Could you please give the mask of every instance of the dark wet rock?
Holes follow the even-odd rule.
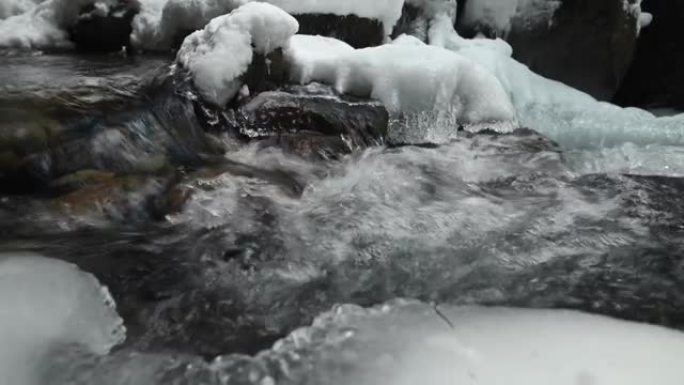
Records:
[[[384,41],[385,35],[383,23],[378,20],[360,17],[354,15],[316,14],[298,14],[294,17],[299,21],[299,34],[315,35],[319,35],[331,37],[344,41],[355,48],[362,48],[381,45]]]
[[[261,140],[267,143],[291,149],[296,153],[307,155],[347,153],[357,148],[362,148],[382,143],[387,133],[389,114],[381,103],[374,101],[344,98],[330,95],[301,94],[279,91],[263,92],[237,109],[240,124],[238,130],[241,135],[252,140]]]
[[[622,0],[595,1],[591,0],[564,0],[557,10],[550,1],[541,5],[539,13],[531,15],[520,13],[513,17],[508,31],[500,31],[485,20],[459,20],[458,29],[464,36],[471,36],[480,32],[491,37],[496,36],[502,37],[512,45],[514,58],[530,67],[533,71],[541,75],[564,83],[588,93],[601,100],[610,100],[616,93],[629,67],[636,47],[638,22],[636,14],[629,9]],[[629,0],[632,5],[637,0]]]
[[[78,50],[86,52],[115,52],[120,51],[124,48],[130,50],[131,43],[130,38],[132,31],[132,23],[133,19],[139,10],[134,1],[121,0],[118,5],[106,10],[101,10],[91,4],[82,9],[76,24],[69,29],[70,38],[74,43]]]
[[[59,178],[85,170],[95,170],[120,174],[133,173],[155,173],[179,166],[190,166],[203,164],[205,158],[220,154],[222,150],[204,134],[202,123],[197,119],[192,103],[176,96],[167,88],[154,95],[149,105],[131,111],[93,119],[89,118],[68,122],[68,128],[42,142],[40,147],[32,148],[27,145],[21,147],[24,151],[12,172],[6,172],[3,176],[6,183],[22,183],[24,190],[36,190],[49,191],[54,182]]]
[[[646,12],[652,13],[654,17],[652,23],[641,31],[634,60],[622,86],[614,101],[625,106],[633,106],[649,108],[665,108],[684,109],[684,48],[684,35],[681,24],[684,19],[684,2],[676,0],[651,0],[643,2],[642,7]]]

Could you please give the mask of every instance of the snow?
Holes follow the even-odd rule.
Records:
[[[277,48],[282,47],[298,29],[298,23],[294,18],[279,8],[269,4],[254,2],[240,7],[229,14],[214,18],[202,31],[196,31],[185,39],[177,55],[177,62],[189,72],[197,89],[205,100],[219,106],[223,106],[235,96],[243,85],[240,76],[246,73],[253,57],[252,44],[257,53],[266,54]]]
[[[684,145],[684,115],[658,118],[648,111],[632,108],[623,108],[607,103],[598,101],[589,95],[559,82],[545,78],[532,72],[528,67],[511,58],[512,48],[501,39],[464,39],[457,34],[445,15],[436,15],[429,33],[429,43],[453,51],[477,63],[497,78],[509,96],[515,108],[520,124],[536,130],[559,143],[566,148],[595,148],[605,146],[617,146],[627,143],[646,145],[651,144]]]
[[[346,45],[331,43],[331,39],[297,35],[292,38],[285,51],[286,62],[292,68],[290,80],[304,84],[315,81],[332,85],[340,92],[362,97],[369,97],[380,100],[393,115],[431,113],[454,116],[458,123],[471,126],[502,124],[509,129],[515,125],[515,112],[504,90],[496,79],[485,70],[467,58],[441,48],[412,44],[390,44],[377,47],[354,50]],[[317,54],[322,46],[327,46],[323,54]],[[319,38],[320,43],[311,43]]]
[[[42,0],[3,0],[0,4],[0,20],[26,12],[35,6],[35,5]]]
[[[66,30],[77,19],[79,7],[89,3],[112,4],[115,0],[48,0],[36,6],[32,2],[41,0],[2,0],[0,7],[0,46],[35,48],[64,47],[70,46]],[[133,19],[133,31],[131,39],[135,47],[150,50],[163,50],[170,49],[174,39],[180,34],[202,28],[212,19],[230,12],[242,5],[256,0],[137,0],[140,6],[140,13]],[[267,0],[263,0],[292,14],[313,13],[331,13],[339,15],[355,15],[379,20],[383,23],[386,35],[390,34],[394,26],[401,15],[403,0]],[[1,19],[6,17],[10,17],[5,22]]]
[[[131,38],[133,44],[137,47],[150,50],[162,50],[171,48],[174,40],[179,34],[201,29],[213,18],[226,14],[245,4],[248,0],[141,0],[141,12],[133,21],[133,32]]]
[[[463,384],[494,385],[645,385],[649,384],[679,385],[684,377],[684,369],[679,362],[684,350],[684,333],[650,325],[625,322],[604,317],[563,310],[537,310],[444,306],[435,307],[417,302],[399,302],[368,309],[348,305],[339,307],[316,319],[312,327],[298,330],[276,345],[272,352],[263,354],[278,363],[296,351],[300,367],[311,368],[313,373],[293,373],[292,377],[308,383],[324,382],[331,385],[413,384],[432,385]]]
[[[0,256],[0,342],[0,384],[33,385],[40,374],[37,369],[42,359],[51,360],[46,355],[62,346],[76,344],[94,354],[105,354],[114,346],[123,341],[125,330],[120,319],[115,311],[113,301],[108,291],[91,275],[81,271],[75,266],[61,261],[27,255]]]
[[[201,28],[213,18],[227,13],[247,3],[255,0],[141,0],[141,13],[134,19],[132,39],[135,46],[151,50],[161,50],[170,48],[175,36],[180,33]],[[362,17],[377,19],[383,23],[387,36],[391,33],[392,28],[400,17],[403,4],[403,0],[376,0],[372,1],[360,0],[262,0],[282,9],[291,14],[314,13],[331,13],[339,15],[356,15]]]
[[[66,29],[77,21],[80,9],[84,5],[94,3],[92,0],[47,0],[29,9],[23,13],[12,16],[0,21],[0,47],[33,48],[65,48],[71,46]],[[95,2],[99,7],[106,7],[116,0],[100,0]]]

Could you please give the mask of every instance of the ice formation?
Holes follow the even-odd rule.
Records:
[[[566,147],[590,147],[618,145],[629,142],[639,144],[664,144],[669,145],[684,144],[684,115],[659,118],[647,111],[634,108],[623,108],[607,103],[598,101],[589,95],[557,81],[548,79],[534,73],[526,66],[513,59],[511,46],[500,39],[464,39],[457,34],[446,15],[436,15],[429,32],[429,43],[451,50],[470,59],[486,69],[497,78],[510,97],[521,125],[532,128],[559,142]]]
[[[223,106],[234,97],[242,86],[241,75],[245,74],[253,58],[252,45],[257,53],[266,54],[277,48],[281,47],[297,32],[298,24],[294,18],[279,8],[265,3],[247,3],[229,14],[215,18],[203,30],[195,32],[186,38],[177,55],[177,62],[188,70],[195,85],[204,99],[218,106]]]
[[[508,385],[644,385],[648,384],[671,385],[680,384],[684,374],[678,358],[684,353],[684,333],[659,327],[615,320],[604,317],[561,310],[528,310],[516,309],[442,306],[436,307],[415,302],[400,302],[366,310],[355,306],[341,306],[318,318],[311,327],[296,331],[275,346],[268,355],[287,357],[294,350],[305,368],[314,368],[312,373],[295,373],[292,377],[306,383],[324,383],[334,385],[369,385],[378,383],[440,385],[455,384]]]
[[[75,344],[93,354],[105,354],[114,346],[123,341],[125,331],[122,321],[116,313],[112,299],[108,291],[91,275],[81,271],[75,266],[61,261],[26,255],[8,256],[0,256],[0,342],[0,384],[23,385],[34,385],[40,375],[41,360],[51,360],[44,355],[58,351],[60,347]]]
[[[343,43],[335,43],[332,39],[297,35],[292,38],[285,51],[286,61],[291,69],[291,80],[302,83],[316,81],[333,85],[338,91],[362,97],[369,97],[381,100],[394,115],[431,112],[455,116],[459,124],[476,125],[500,124],[502,130],[515,126],[515,112],[505,91],[494,77],[474,62],[462,56],[441,48],[415,44],[390,44],[377,47],[355,50]]]

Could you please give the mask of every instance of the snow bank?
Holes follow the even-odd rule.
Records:
[[[266,54],[277,48],[281,47],[297,32],[298,24],[294,18],[279,8],[265,3],[248,3],[229,14],[215,18],[202,31],[197,31],[186,38],[177,55],[177,62],[188,70],[198,91],[205,100],[219,106],[223,106],[234,97],[242,86],[240,76],[246,73],[253,57],[252,46],[259,54]]]
[[[455,116],[459,123],[472,126],[494,124],[502,124],[510,129],[515,123],[515,112],[504,90],[496,79],[480,66],[462,56],[440,48],[414,44],[391,44],[378,47],[354,50],[342,43],[334,43],[332,39],[297,35],[292,38],[285,51],[286,60],[291,70],[291,80],[300,83],[316,81],[332,85],[340,92],[358,96],[379,99],[394,115],[423,113],[428,112],[443,115]]]
[[[680,363],[684,348],[684,333],[649,325],[632,323],[569,311],[441,306],[437,308],[422,303],[410,302],[390,304],[368,310],[352,306],[342,306],[316,319],[312,327],[296,331],[275,346],[274,351],[286,357],[296,350],[299,367],[310,369],[313,373],[295,373],[292,377],[306,383],[324,382],[331,385],[417,384],[428,385],[474,384],[483,385],[648,385],[679,385],[684,377],[684,369]]]
[[[51,360],[45,355],[61,346],[69,344],[77,344],[93,354],[105,354],[114,346],[123,341],[125,330],[120,319],[115,311],[113,301],[108,291],[91,275],[80,271],[76,266],[56,260],[24,255],[11,257],[0,255],[0,342],[0,384],[23,385],[33,385],[40,374],[39,369],[41,360]]]

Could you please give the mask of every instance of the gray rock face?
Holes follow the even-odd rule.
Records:
[[[643,10],[654,15],[652,23],[642,31],[638,41],[635,58],[622,87],[616,96],[616,102],[623,105],[646,107],[684,109],[684,48],[684,35],[681,24],[684,19],[684,2],[677,0],[650,0],[643,3]]]
[[[631,63],[637,40],[638,14],[627,8],[622,0],[564,0],[560,2],[548,0],[537,8],[521,9],[512,17],[507,31],[501,31],[492,21],[461,18],[458,23],[458,29],[463,35],[470,36],[480,33],[490,36],[501,36],[512,45],[515,59],[527,65],[534,71],[546,77],[560,81],[588,93],[601,100],[610,100],[618,89]],[[466,15],[469,9],[478,0],[468,0],[465,5]]]

